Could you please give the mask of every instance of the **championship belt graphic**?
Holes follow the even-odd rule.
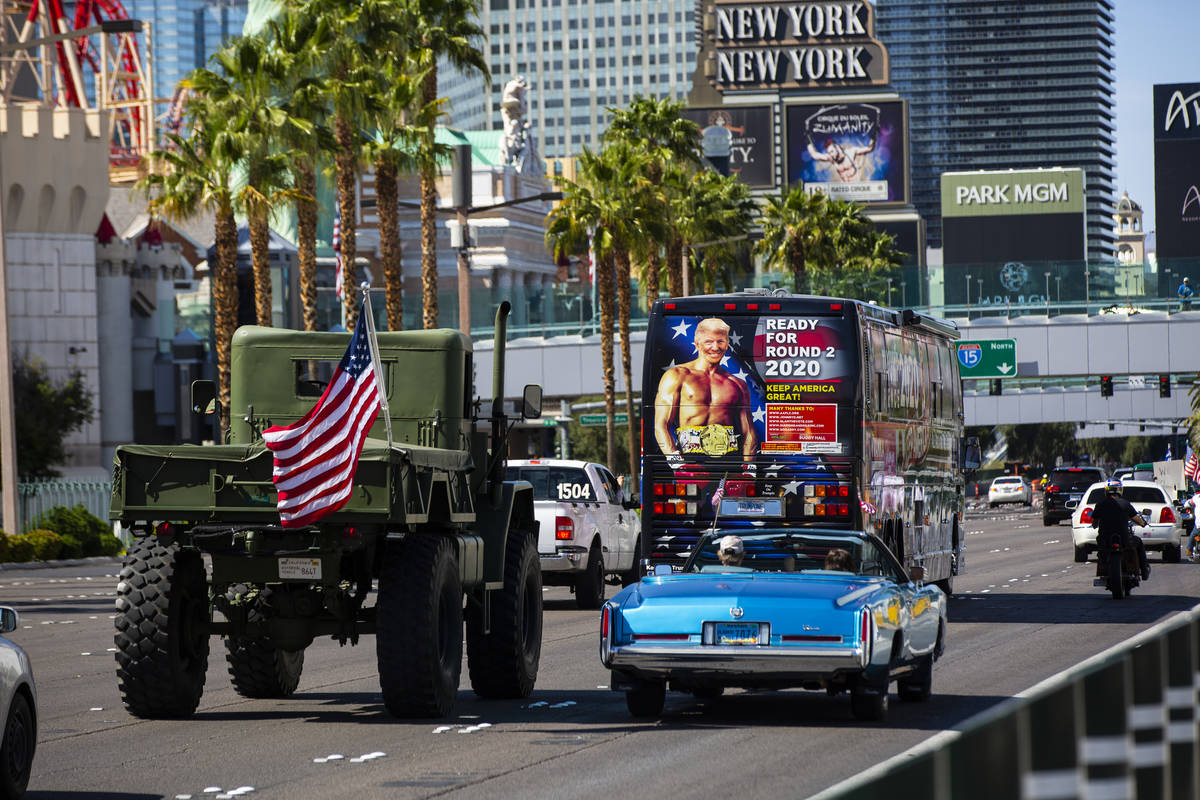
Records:
[[[711,456],[724,455],[735,450],[737,437],[732,426],[714,423],[702,426],[681,426],[675,430],[680,453],[689,454],[703,454]]]

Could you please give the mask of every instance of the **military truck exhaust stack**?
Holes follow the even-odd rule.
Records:
[[[378,335],[383,390],[388,400],[393,442],[388,446],[383,420],[377,420],[360,454],[351,496],[343,507],[305,528],[281,527],[272,475],[273,455],[261,441],[265,428],[292,424],[314,407],[350,336],[243,326],[233,339],[230,422],[225,443],[209,445],[127,445],[116,448],[111,515],[135,533],[117,587],[116,645],[117,675],[125,708],[140,718],[185,717],[195,712],[203,692],[212,636],[223,637],[232,686],[245,697],[285,697],[297,690],[307,647],[320,635],[351,645],[374,633],[383,703],[397,717],[434,717],[449,714],[457,696],[465,634],[470,684],[484,698],[521,698],[531,693],[540,663],[542,594],[531,486],[503,480],[508,422],[503,410],[505,318],[510,307],[504,302],[497,316],[491,416],[481,418],[473,384],[471,339],[451,330],[384,332]],[[528,386],[522,400],[522,416],[540,417],[541,387]],[[216,392],[200,383],[193,393],[193,405],[203,411]]]

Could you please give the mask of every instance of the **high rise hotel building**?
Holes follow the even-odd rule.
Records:
[[[1056,0],[1052,2],[981,2],[977,0],[875,0],[878,37],[889,51],[892,84],[910,103],[911,199],[927,223],[927,244],[938,247],[942,240],[939,179],[944,171],[1077,167],[1085,170],[1087,247],[1089,259],[1113,256],[1115,122],[1113,75],[1114,43],[1114,4],[1109,0]]]
[[[439,92],[449,100],[451,125],[464,130],[501,129],[500,96],[506,82],[521,74],[529,84],[527,117],[537,138],[540,154],[547,159],[578,154],[585,144],[594,149],[610,118],[606,108],[625,106],[636,94],[685,100],[690,89],[697,51],[693,0],[483,0],[479,21],[487,37],[483,45],[494,81],[487,92],[478,76],[460,76],[444,64],[439,73]]]
[[[247,14],[248,0],[127,0],[124,4],[130,17],[151,23],[154,87],[156,98],[169,101],[179,81],[195,68],[207,66],[209,57],[234,36],[241,35]]]

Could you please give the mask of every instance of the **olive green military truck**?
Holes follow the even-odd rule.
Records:
[[[117,674],[124,705],[136,717],[185,717],[196,711],[205,682],[211,636],[223,637],[232,685],[243,697],[279,698],[296,691],[306,649],[319,635],[356,645],[363,634],[374,634],[383,701],[394,716],[445,716],[453,707],[459,685],[465,622],[468,670],[472,689],[483,698],[518,698],[531,693],[539,665],[542,629],[542,594],[532,493],[528,482],[504,482],[507,420],[503,413],[504,333],[507,302],[497,312],[491,416],[483,418],[473,389],[472,341],[454,330],[379,333],[379,353],[392,430],[390,448],[382,415],[371,430],[359,459],[352,495],[344,507],[305,528],[281,528],[272,476],[273,456],[261,441],[264,428],[293,424],[314,406],[347,346],[350,336],[243,326],[233,337],[230,424],[222,445],[122,445],[115,452],[111,514],[135,535],[120,573],[115,624]],[[521,403],[523,417],[540,416],[541,389],[528,385]],[[199,381],[193,388],[193,406],[210,406],[213,384]]]

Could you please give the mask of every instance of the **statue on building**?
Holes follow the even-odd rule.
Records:
[[[527,102],[528,84],[523,76],[518,76],[506,82],[501,99],[501,114],[503,125],[500,146],[501,162],[507,166],[513,166],[520,173],[534,175],[542,174],[535,138],[531,130],[531,124],[525,119],[528,108]]]

